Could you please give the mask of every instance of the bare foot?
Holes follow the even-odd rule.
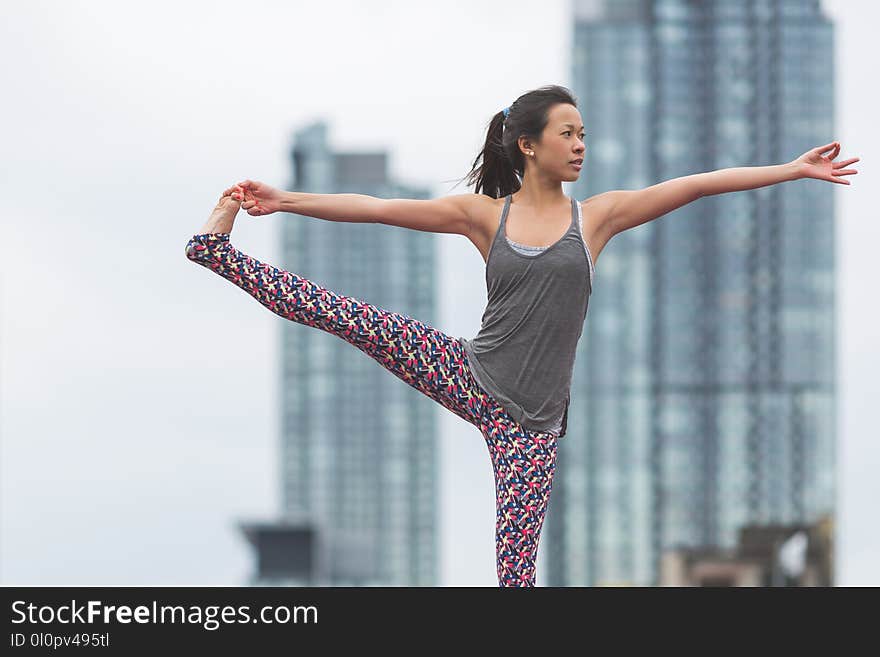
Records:
[[[231,196],[223,195],[219,200],[208,219],[198,234],[215,233],[230,233],[233,227],[235,218],[242,203]]]

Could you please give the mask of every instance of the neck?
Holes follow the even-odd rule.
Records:
[[[512,202],[524,206],[528,206],[541,215],[546,211],[559,207],[561,204],[571,202],[564,192],[558,179],[554,181],[535,182],[526,177],[520,189],[512,195]]]

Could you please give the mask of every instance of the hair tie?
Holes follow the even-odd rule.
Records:
[[[506,119],[509,114],[510,110],[510,108],[508,107],[503,110],[504,118]]]

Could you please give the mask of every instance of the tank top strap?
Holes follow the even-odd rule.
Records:
[[[580,236],[578,227],[580,215],[580,206],[573,197],[569,197],[571,204],[571,217],[570,224],[563,238],[573,231]],[[500,221],[493,242],[503,235],[506,239],[506,222],[509,212],[509,208],[512,201],[512,194],[508,194],[505,198],[505,202],[502,212]],[[519,245],[528,247],[528,245]]]
[[[510,205],[512,201],[512,194],[508,194],[505,199],[505,203],[503,209],[501,217],[500,226],[502,227],[505,225],[507,216],[508,214]]]

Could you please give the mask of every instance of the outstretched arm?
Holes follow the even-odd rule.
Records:
[[[319,194],[296,192],[282,192],[281,210],[287,212],[337,221],[377,223],[428,232],[461,234],[467,235],[471,226],[471,218],[475,205],[474,194],[463,194],[431,199],[389,199],[354,193]]]
[[[365,194],[347,193],[312,193],[284,191],[258,181],[246,180],[228,189],[224,194],[231,194],[235,200],[242,200],[241,207],[252,216],[263,216],[277,212],[286,212],[333,221],[358,222],[373,222],[380,199]]]
[[[463,194],[431,199],[385,199],[357,193],[315,193],[282,191],[257,181],[246,180],[226,190],[225,194],[242,201],[241,207],[252,216],[263,216],[276,212],[285,212],[333,221],[364,223],[378,223],[429,232],[469,235],[474,222],[473,218],[479,210],[480,196],[475,194]]]
[[[841,149],[838,141],[812,149],[793,161],[785,164],[766,166],[728,168],[676,178],[639,190],[614,190],[607,193],[608,221],[613,234],[641,225],[704,196],[753,189],[792,180],[812,178],[843,184],[851,184],[838,176],[854,174],[856,170],[843,168],[859,160],[854,158],[839,162],[832,162]],[[822,154],[832,150],[828,157]]]

